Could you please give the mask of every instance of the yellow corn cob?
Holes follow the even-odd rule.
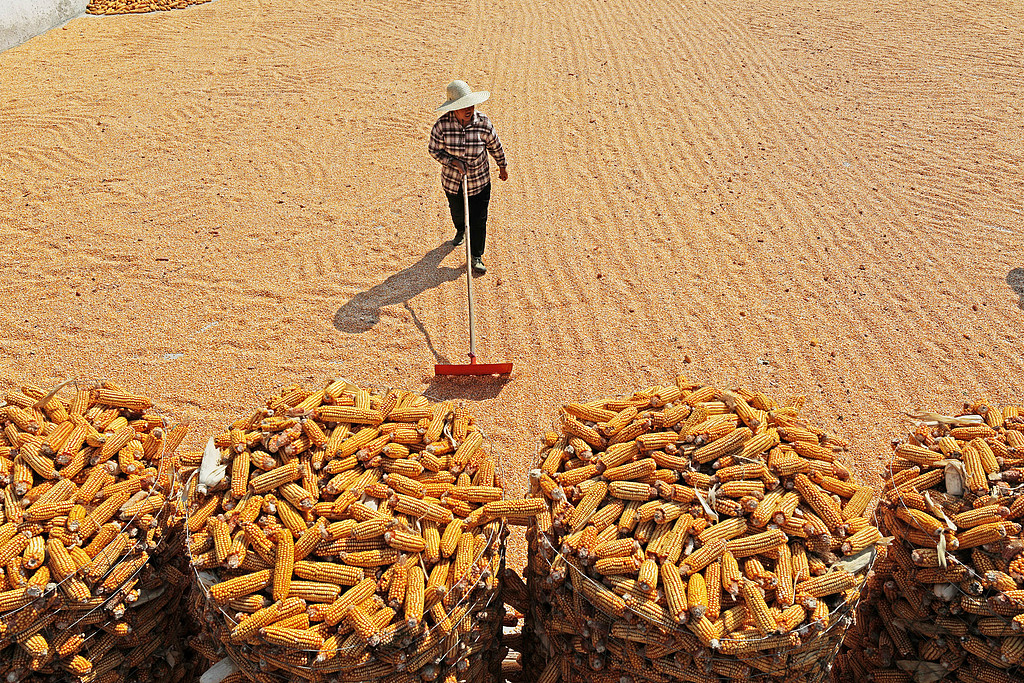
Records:
[[[397,493],[402,494],[416,498],[423,498],[426,492],[423,484],[408,477],[401,474],[391,473],[385,476],[384,480],[387,485]]]
[[[712,562],[720,558],[727,548],[727,542],[723,539],[719,538],[715,538],[704,544],[701,548],[682,559],[680,566],[681,572],[685,575],[691,575],[698,572]]]
[[[608,485],[604,482],[597,482],[588,488],[585,494],[576,507],[569,519],[569,528],[574,531],[578,529],[589,520],[607,493]]]
[[[413,517],[426,519],[441,524],[447,524],[454,520],[452,512],[438,504],[401,494],[397,494],[391,498],[390,504],[395,512],[408,515]]]
[[[969,490],[976,493],[984,493],[987,489],[987,479],[979,451],[973,444],[969,443],[964,446],[962,460],[967,474],[966,483]]]
[[[341,586],[355,586],[363,579],[363,571],[356,567],[326,562],[296,561],[294,567],[294,574],[302,579],[313,581],[322,581]]]
[[[741,591],[748,614],[753,618],[754,624],[761,635],[768,635],[775,632],[778,625],[774,616],[769,609],[759,586],[753,581],[746,579],[741,586]]]
[[[269,626],[259,629],[260,637],[268,643],[292,649],[297,649],[307,651],[319,651],[324,643],[324,638],[317,631],[309,629],[294,629],[275,626]]]
[[[817,598],[838,593],[854,587],[858,584],[858,577],[843,570],[839,570],[797,583],[796,588],[797,593],[804,594]]]
[[[661,566],[662,583],[664,587],[668,604],[669,616],[677,623],[685,623],[688,618],[688,606],[686,590],[678,569],[675,565],[666,563]]]
[[[718,619],[721,611],[722,593],[721,589],[723,569],[720,561],[714,561],[705,568],[704,573],[705,584],[707,589],[707,608],[705,615],[713,621]]]
[[[841,510],[834,500],[815,484],[805,474],[795,474],[794,479],[795,488],[801,496],[822,519],[827,525],[829,530],[833,531],[844,524]]]
[[[302,473],[300,470],[298,462],[294,461],[278,467],[252,478],[249,484],[252,491],[256,494],[263,494],[273,490],[285,484],[302,478]]]
[[[993,522],[968,529],[956,534],[959,549],[966,549],[997,542],[1007,536],[1006,522]]]
[[[720,651],[723,655],[740,655],[753,652],[772,650],[780,648],[787,650],[796,646],[800,641],[798,633],[794,632],[787,634],[762,637],[758,631],[754,630],[751,636],[741,637],[739,632],[732,634],[730,638],[721,640]]]
[[[511,499],[488,502],[483,505],[485,519],[511,518],[518,518],[533,517],[547,510],[547,506],[543,499],[537,498],[527,498],[523,499]],[[593,524],[596,514],[590,518]]]
[[[763,498],[765,486],[763,481],[743,480],[727,481],[719,486],[718,494],[733,498],[741,498],[745,496],[753,496],[757,498]]]
[[[689,618],[690,623],[701,618],[707,610],[708,594],[708,587],[703,575],[697,571],[689,576],[686,588],[687,605]]]
[[[383,422],[384,416],[380,411],[352,406],[332,405],[325,405],[313,410],[313,417],[323,422],[329,422],[378,426]]]
[[[732,430],[727,434],[697,449],[692,456],[697,463],[707,463],[740,448],[752,437],[752,431],[747,427],[739,427]]]
[[[1010,515],[1010,510],[997,504],[993,504],[965,511],[952,516],[951,521],[955,524],[958,529],[966,529],[991,523],[997,522],[1001,522]]]
[[[27,592],[25,588],[16,588],[6,591],[0,592],[0,612],[8,612],[12,610],[18,609],[32,602],[35,599]]]
[[[606,587],[591,580],[584,578],[579,585],[579,590],[594,606],[608,614],[615,617],[622,618],[625,613],[626,605],[624,600]]]
[[[384,533],[384,538],[386,543],[393,548],[406,552],[417,553],[423,552],[426,548],[426,543],[421,535],[402,531],[398,529],[390,529]]]
[[[638,584],[641,590],[648,592],[654,591],[658,582],[659,566],[656,560],[652,558],[647,558],[642,562],[638,572]]]
[[[787,543],[788,539],[780,529],[774,529],[768,531],[747,536],[733,538],[727,541],[726,549],[736,558],[742,558],[775,550]]]
[[[360,604],[374,595],[377,588],[377,581],[372,578],[365,578],[357,584],[344,593],[330,605],[324,619],[324,623],[333,626],[343,619],[351,607]]]
[[[23,552],[23,564],[26,570],[33,570],[39,567],[43,564],[45,557],[45,539],[41,536],[35,536],[30,539],[26,548]]]
[[[699,639],[702,644],[715,650],[719,649],[721,639],[723,635],[721,622],[713,622],[702,614],[698,617],[689,619],[687,626]]]
[[[635,556],[624,557],[610,557],[597,560],[594,564],[594,570],[603,575],[632,575],[637,573],[642,563],[639,557]]]
[[[339,585],[332,583],[323,583],[319,581],[303,581],[294,579],[289,582],[288,597],[298,597],[310,603],[333,603],[339,596],[341,589]]]
[[[394,518],[379,516],[374,513],[374,516],[364,521],[359,522],[351,531],[350,537],[355,540],[366,540],[383,536],[386,531],[391,528],[394,523]]]
[[[351,566],[368,568],[393,564],[398,558],[398,551],[391,548],[379,549],[349,552],[340,554],[339,557],[344,563]]]
[[[407,625],[411,628],[417,628],[423,617],[425,601],[425,587],[423,569],[418,565],[414,565],[408,569],[406,580],[406,588],[404,600],[404,614]]]
[[[869,526],[844,539],[841,550],[844,555],[851,555],[856,554],[878,542],[881,538],[881,534],[878,529],[872,526]]]
[[[97,593],[102,594],[107,594],[112,592],[121,587],[121,585],[130,579],[145,566],[149,559],[148,553],[142,552],[138,557],[118,564],[106,577],[102,583],[97,589]]]
[[[857,490],[842,509],[843,518],[848,521],[853,518],[861,517],[874,496],[873,490],[870,487],[857,487]]]
[[[728,519],[708,527],[701,531],[697,538],[703,543],[707,544],[716,539],[725,540],[729,540],[741,536],[747,532],[749,528],[747,522],[743,517]]]
[[[214,584],[210,588],[210,596],[219,604],[225,604],[231,600],[247,596],[266,588],[271,582],[271,570],[263,570],[241,576]]]

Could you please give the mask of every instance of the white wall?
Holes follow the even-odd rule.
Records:
[[[89,0],[0,0],[0,52],[20,44],[35,36],[61,25],[73,18],[83,14]]]

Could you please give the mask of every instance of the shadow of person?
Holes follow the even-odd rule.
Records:
[[[417,295],[427,290],[457,279],[463,275],[464,268],[440,267],[440,263],[454,248],[450,241],[446,241],[425,254],[419,261],[366,291],[358,293],[338,309],[334,317],[334,327],[341,332],[356,333],[366,332],[379,322],[381,309],[388,306],[406,302]]]
[[[1008,274],[1006,278],[1007,283],[1014,292],[1019,295],[1020,299],[1017,305],[1024,311],[1024,268],[1013,268]]]

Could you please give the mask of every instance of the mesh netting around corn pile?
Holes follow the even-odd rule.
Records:
[[[101,681],[105,682],[181,680],[188,673],[180,642],[177,606],[185,580],[181,539],[175,527],[174,505],[168,503],[175,481],[174,453],[188,425],[168,430],[165,419],[151,410],[151,401],[106,381],[89,389],[79,382],[69,402],[57,394],[68,382],[49,392],[31,386],[7,393],[0,404],[0,482],[4,486],[0,523],[0,674],[6,681]]]
[[[211,442],[185,487],[187,541],[197,587],[203,592],[195,605],[210,659],[228,657],[246,678],[258,681],[365,681],[388,676],[387,681],[484,681],[500,671],[499,648],[504,609],[500,595],[507,521],[521,523],[541,509],[537,501],[507,500],[499,469],[484,436],[464,407],[451,401],[432,402],[419,394],[394,389],[378,395],[339,379],[316,391],[289,385]]]
[[[944,680],[990,683],[1024,683],[1024,543],[1020,521],[1024,511],[1024,420],[1021,406],[996,407],[984,401],[965,405],[959,416],[919,413],[917,426],[907,439],[893,441],[893,453],[877,515],[880,530],[893,538],[868,585],[858,618],[837,661],[835,681],[928,682]]]
[[[616,398],[564,405],[559,432],[547,434],[532,480],[533,494],[548,506],[528,533],[530,552],[526,574],[531,600],[523,640],[525,681],[649,682],[748,680],[808,682],[823,679],[849,623],[881,535],[865,515],[873,491],[853,482],[835,455],[845,445],[803,422],[797,412],[803,400],[782,406],[763,394],[701,386],[679,376],[674,383]]]

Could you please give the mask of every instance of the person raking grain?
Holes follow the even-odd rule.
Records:
[[[480,274],[487,273],[482,257],[485,248],[487,215],[491,191],[488,151],[493,157],[499,168],[499,180],[506,181],[508,175],[503,147],[494,126],[485,114],[474,109],[490,97],[487,91],[474,91],[462,80],[454,80],[446,87],[447,100],[435,110],[443,114],[433,126],[427,150],[442,166],[442,185],[446,195],[456,232],[452,245],[458,247],[464,240],[465,213],[462,186],[463,175],[466,179],[473,271]]]

